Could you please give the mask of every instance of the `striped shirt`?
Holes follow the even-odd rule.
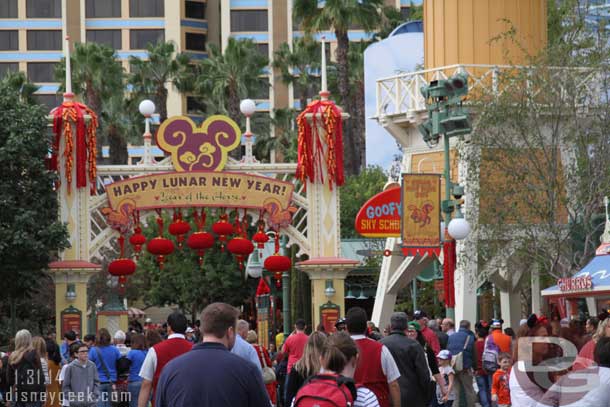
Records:
[[[359,387],[357,390],[357,397],[352,407],[380,407],[378,400],[376,396],[372,391],[367,388],[363,387]],[[291,407],[295,407],[294,406],[295,399],[293,398],[291,405]]]

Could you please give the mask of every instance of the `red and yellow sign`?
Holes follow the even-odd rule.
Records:
[[[401,196],[401,188],[397,185],[377,194],[368,200],[360,209],[356,217],[355,224],[355,228],[358,233],[365,237],[400,237]]]
[[[441,238],[440,233],[440,174],[404,174],[402,182],[402,246],[404,255],[408,255],[440,253]]]
[[[173,172],[131,178],[105,186],[110,208],[116,211],[126,206],[141,210],[159,208],[188,207],[228,207],[266,209],[273,213],[272,205],[278,212],[289,207],[294,187],[291,183],[263,177],[238,173],[222,172],[209,172],[196,171],[192,172]]]

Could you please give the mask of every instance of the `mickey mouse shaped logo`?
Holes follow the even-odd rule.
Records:
[[[241,137],[241,132],[237,124],[231,118],[221,115],[213,115],[206,119],[199,128],[190,118],[183,116],[178,116],[170,118],[161,124],[157,134],[157,143],[161,149],[171,154],[172,162],[175,170],[180,172],[191,171],[222,171],[227,161],[229,152],[239,146]]]

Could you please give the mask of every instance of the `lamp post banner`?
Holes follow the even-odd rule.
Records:
[[[237,173],[192,171],[194,172],[174,172],[134,177],[107,185],[106,190],[110,208],[116,212],[126,205],[139,210],[162,208],[191,207],[226,207],[267,209],[272,206],[279,210],[289,209],[294,184],[264,177]]]
[[[440,227],[440,205],[441,193],[440,174],[403,174],[402,181],[402,202],[401,225],[402,247],[404,256],[414,256],[418,254],[439,254],[441,242]]]

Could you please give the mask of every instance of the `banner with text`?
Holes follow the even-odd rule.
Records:
[[[400,237],[401,196],[401,191],[400,187],[397,183],[396,186],[387,189],[371,197],[360,209],[356,217],[355,224],[355,228],[358,233],[365,237]]]
[[[270,205],[284,209],[288,208],[291,201],[294,187],[292,183],[280,181],[264,177],[246,174],[225,172],[172,172],[131,178],[110,184],[105,186],[110,207],[117,211],[126,204],[141,210],[160,208],[187,207],[226,207],[263,209]]]
[[[410,256],[427,254],[440,254],[441,237],[440,232],[440,174],[403,174],[402,181],[402,213],[401,230],[403,255]]]

